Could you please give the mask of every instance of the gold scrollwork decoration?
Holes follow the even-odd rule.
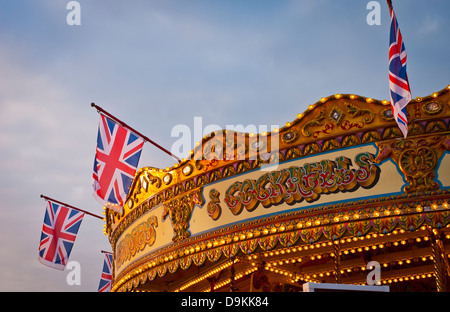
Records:
[[[348,112],[353,118],[360,116],[367,115],[363,117],[363,121],[367,124],[371,123],[374,119],[375,117],[373,113],[368,109],[360,109],[350,104],[347,104]]]
[[[302,130],[302,134],[306,137],[312,136],[311,135],[311,133],[307,128],[311,126],[319,126],[323,123],[320,122],[325,118],[322,111],[320,111],[314,118],[314,119],[308,122],[303,126]]]
[[[439,135],[433,135],[431,136],[414,138],[400,141],[396,140],[376,143],[379,148],[379,152],[375,160],[378,164],[388,158],[393,159],[398,165],[408,184],[404,189],[406,193],[410,193],[435,190],[439,188],[439,184],[436,180],[436,171],[439,160],[445,151],[450,151],[450,135],[441,136]]]
[[[188,193],[175,198],[165,203],[164,204],[164,208],[162,218],[164,220],[169,216],[173,227],[174,235],[172,239],[174,242],[185,239],[190,237],[189,226],[189,222],[195,205],[203,206],[204,200],[202,194],[202,188],[199,188]]]
[[[220,193],[215,189],[211,189],[209,193],[210,201],[207,206],[207,211],[209,216],[214,220],[215,220],[219,219],[222,211],[220,204],[220,198],[219,200]]]

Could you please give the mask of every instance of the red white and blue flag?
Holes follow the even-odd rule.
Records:
[[[406,107],[411,99],[411,94],[406,69],[406,62],[407,56],[403,40],[392,5],[390,0],[388,2],[391,20],[390,31],[389,54],[389,84],[391,104],[393,115],[397,123],[405,138],[406,138],[408,130],[407,111]]]
[[[132,183],[136,172],[142,149],[144,143],[144,139],[104,115],[100,114],[100,120],[98,133],[96,153],[93,171],[93,180],[94,196],[99,202],[108,207],[120,212]]]
[[[84,216],[84,213],[50,201],[48,201],[41,236],[39,248],[38,260],[43,264],[56,269],[63,270],[67,263],[76,238],[76,236]]]
[[[108,292],[111,290],[112,282],[112,269],[113,255],[109,253],[105,253],[105,258],[98,290],[98,292]]]

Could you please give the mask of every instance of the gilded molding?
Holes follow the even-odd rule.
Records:
[[[202,194],[202,187],[185,194],[183,194],[169,201],[164,203],[164,208],[162,216],[162,220],[164,220],[168,217],[170,218],[173,228],[174,233],[173,242],[176,242],[187,238],[190,236],[189,227],[189,223],[193,209],[194,209],[195,205],[203,206],[204,202]]]
[[[401,140],[391,140],[376,143],[380,150],[376,158],[376,162],[380,163],[388,158],[390,158],[397,163],[405,178],[408,184],[404,189],[406,193],[411,193],[424,191],[435,190],[439,188],[439,184],[436,180],[436,171],[439,160],[445,151],[450,151],[450,134],[445,135],[432,135],[415,137],[411,139]]]

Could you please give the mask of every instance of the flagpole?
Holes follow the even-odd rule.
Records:
[[[181,161],[178,157],[174,155],[169,151],[155,142],[126,124],[122,121],[118,119],[117,118],[106,111],[99,106],[94,103],[91,103],[91,107],[96,107],[97,111],[102,113],[108,117],[109,117],[124,127],[128,128],[130,130],[140,136],[146,141],[152,144],[166,153],[174,158],[179,162],[177,163],[181,163]]]
[[[387,0],[387,3],[390,9],[394,8],[392,6],[392,4],[391,0]]]
[[[59,201],[43,195],[41,193],[40,197],[45,199],[62,205],[79,211],[97,218],[102,220],[104,219],[103,217],[89,212],[76,207],[70,205]]]
[[[108,254],[114,254],[112,252],[101,250],[101,253]]]

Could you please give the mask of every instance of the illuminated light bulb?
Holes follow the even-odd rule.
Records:
[[[338,99],[339,99],[343,96],[340,94],[335,94],[335,98]]]
[[[433,99],[434,98],[438,97],[438,93],[436,92],[435,91],[432,95]]]

